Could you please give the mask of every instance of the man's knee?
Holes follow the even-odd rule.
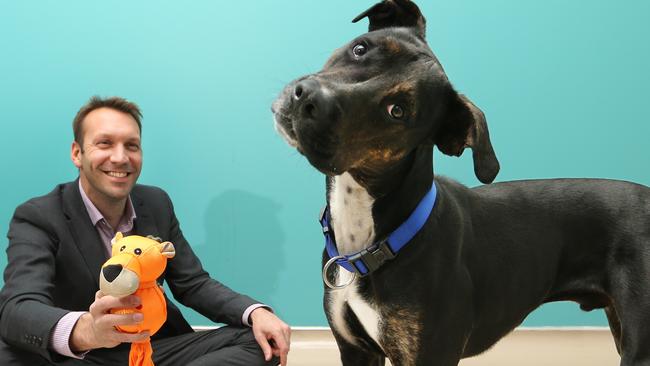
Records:
[[[249,345],[250,345],[258,350],[261,357],[260,365],[269,366],[275,366],[280,364],[280,358],[273,355],[270,361],[265,361],[263,352],[251,329],[245,333],[244,337],[247,341]]]
[[[267,361],[265,360],[263,352],[253,333],[252,328],[240,328],[237,333],[237,343],[242,347],[247,349],[256,356],[256,361],[255,365],[264,366],[277,366],[280,362],[279,357],[272,356],[271,360]]]
[[[0,365],[5,366],[15,366],[28,365],[32,366],[47,365],[48,361],[38,355],[24,351],[20,349],[10,346],[0,339]]]
[[[194,360],[186,364],[194,366],[215,365],[268,366],[272,365],[275,366],[279,364],[278,358],[274,358],[270,361],[266,361],[260,346],[257,342],[251,328],[227,326],[204,334],[200,332],[193,337],[200,337],[202,341],[195,340],[193,343],[194,351],[192,352]],[[202,355],[197,358],[197,352]]]
[[[258,344],[256,339],[252,330],[252,328],[246,328],[238,328],[237,331],[237,337],[240,344]]]

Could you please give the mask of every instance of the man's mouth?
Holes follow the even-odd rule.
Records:
[[[130,172],[126,172],[110,171],[105,171],[103,172],[109,176],[117,178],[123,178],[128,176],[129,174],[130,176]]]

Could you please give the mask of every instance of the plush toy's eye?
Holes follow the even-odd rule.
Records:
[[[143,252],[142,251],[140,248],[136,248],[134,251],[134,254],[139,255]]]
[[[122,246],[119,250],[121,252],[125,250],[126,246]]]

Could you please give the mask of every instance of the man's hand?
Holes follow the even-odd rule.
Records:
[[[269,361],[273,355],[280,358],[281,365],[285,366],[287,362],[287,357],[290,347],[290,335],[291,331],[288,325],[286,324],[266,308],[257,308],[250,314],[250,318],[254,335],[264,354],[266,361]]]
[[[142,332],[134,334],[123,333],[117,330],[114,326],[121,325],[131,325],[136,324],[142,321],[142,314],[138,313],[121,315],[109,313],[111,308],[134,308],[140,305],[140,299],[136,296],[127,296],[122,298],[118,298],[111,296],[104,296],[99,290],[96,294],[95,300],[91,305],[88,313],[81,316],[73,328],[70,340],[70,349],[74,352],[81,352],[98,348],[111,348],[125,342],[138,342],[146,339],[150,336],[148,332]]]

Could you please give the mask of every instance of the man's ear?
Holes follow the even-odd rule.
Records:
[[[353,22],[357,22],[365,17],[369,17],[369,31],[372,31],[384,28],[393,27],[410,27],[414,28],[419,36],[424,39],[425,35],[426,21],[416,4],[409,0],[385,0],[376,4],[353,19]]]
[[[70,156],[73,163],[77,168],[81,168],[81,146],[75,141],[72,142],[71,150],[71,154]]]
[[[460,156],[466,147],[472,148],[475,175],[483,184],[491,183],[499,172],[500,166],[490,141],[486,120],[482,111],[477,107],[465,96],[452,91],[448,109],[441,127],[436,133],[434,141],[440,151],[447,155]]]

